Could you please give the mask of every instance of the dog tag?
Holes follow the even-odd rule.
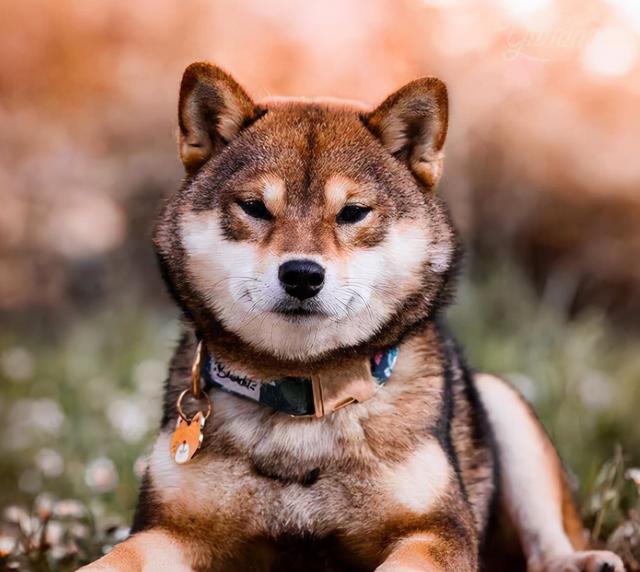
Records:
[[[177,422],[176,427],[173,433],[170,445],[171,456],[177,464],[184,464],[191,460],[201,445],[203,440],[203,430],[206,418],[201,412],[197,412],[191,421],[188,421],[179,416]]]

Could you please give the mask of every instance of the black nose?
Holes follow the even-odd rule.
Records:
[[[285,291],[290,295],[302,300],[310,298],[319,293],[322,288],[324,281],[325,272],[322,266],[311,260],[291,260],[282,264],[279,269],[279,279]]]

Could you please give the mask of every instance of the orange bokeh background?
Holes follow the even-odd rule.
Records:
[[[161,388],[179,332],[178,310],[164,291],[151,244],[153,222],[164,197],[177,190],[183,176],[176,145],[178,88],[184,67],[196,60],[209,60],[228,70],[256,99],[274,95],[345,97],[374,104],[415,77],[435,74],[448,84],[451,108],[444,174],[440,187],[468,250],[455,304],[447,316],[475,368],[505,376],[531,402],[564,459],[582,482],[581,509],[595,542],[626,554],[628,570],[640,570],[640,353],[638,349],[640,311],[640,0],[275,0],[0,0],[0,458],[0,569],[3,565],[8,517],[36,523],[25,508],[52,504],[90,518],[76,540],[51,542],[47,570],[73,570],[114,544],[101,530],[126,535],[146,457],[159,421]],[[89,552],[77,551],[93,538],[97,542]]]
[[[293,2],[288,0],[231,2],[144,0],[135,2],[82,0],[5,2],[0,30],[0,310],[11,315],[26,310],[72,308],[86,299],[94,303],[122,284],[152,296],[159,290],[148,239],[152,219],[162,196],[178,187],[181,171],[175,148],[177,90],[182,69],[193,60],[210,60],[227,69],[257,98],[269,95],[330,95],[376,102],[407,81],[422,75],[437,75],[448,83],[451,101],[451,122],[443,189],[476,263],[509,254],[521,262],[540,290],[571,308],[595,303],[621,315],[638,314],[637,286],[640,282],[640,159],[640,4],[635,0],[434,0]]]

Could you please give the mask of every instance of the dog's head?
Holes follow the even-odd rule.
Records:
[[[455,255],[455,239],[446,211],[433,190],[442,172],[443,148],[447,127],[447,93],[443,82],[433,78],[418,79],[405,86],[372,110],[343,102],[304,100],[273,100],[256,104],[229,75],[207,63],[189,65],[182,79],[179,104],[179,150],[187,175],[182,189],[168,201],[155,232],[155,242],[165,274],[178,303],[196,320],[214,321],[257,350],[285,359],[308,359],[375,340],[387,343],[430,316],[439,302]]]

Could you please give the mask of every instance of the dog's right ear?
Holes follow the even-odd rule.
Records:
[[[411,82],[392,94],[366,117],[367,126],[379,139],[391,154],[407,165],[412,172],[427,189],[433,189],[441,176],[443,164],[443,148],[447,132],[448,118],[448,99],[446,85],[437,78],[425,77]]]
[[[202,62],[192,64],[186,68],[181,83],[179,101],[179,153],[187,173],[193,173],[237,135],[242,128],[254,120],[257,115],[256,106],[240,85],[229,75],[216,66]]]

